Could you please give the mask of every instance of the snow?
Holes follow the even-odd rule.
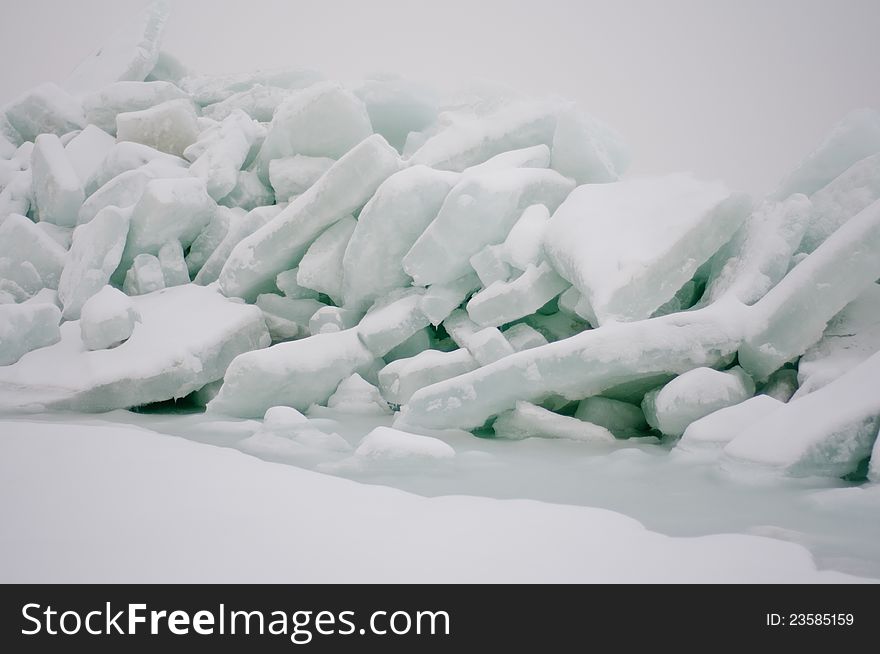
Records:
[[[190,284],[133,298],[134,307],[141,319],[125,344],[108,350],[88,351],[82,341],[79,321],[65,322],[61,327],[61,340],[53,345],[30,352],[15,364],[0,368],[0,407],[41,407],[91,412],[134,406],[182,397],[212,381],[222,378],[229,363],[240,353],[267,346],[269,339],[259,309],[227,300],[213,290]]]
[[[454,449],[446,443],[436,438],[411,433],[388,427],[377,427],[365,436],[360,443],[354,453],[355,457],[375,463],[401,463],[409,465],[417,465],[424,461],[453,459],[455,455]]]
[[[501,500],[466,496],[422,497],[391,488],[364,485],[249,457],[232,450],[192,442],[142,429],[110,424],[72,425],[5,420],[0,427],[0,484],[6,501],[2,505],[4,563],[0,575],[4,582],[271,582],[299,583],[342,582],[687,582],[854,582],[860,578],[818,568],[804,546],[764,537],[730,534],[695,537],[668,537],[614,511],[525,500]],[[58,549],[59,534],[78,534]],[[359,557],[350,557],[351,542],[359,542]],[[277,520],[278,515],[297,515],[296,521]],[[45,492],[62,484],[64,492]],[[467,538],[449,538],[450,534],[467,534]]]
[[[600,325],[612,320],[625,321],[647,319],[692,278],[697,269],[730,238],[746,217],[749,208],[747,199],[738,195],[730,196],[722,184],[701,182],[689,175],[678,174],[651,178],[639,178],[607,184],[589,184],[576,188],[553,215],[545,236],[545,250],[556,271],[575,286],[588,303]]]

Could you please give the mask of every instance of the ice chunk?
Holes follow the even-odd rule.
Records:
[[[583,332],[561,341],[510,355],[493,364],[425,388],[415,393],[403,409],[407,423],[430,428],[462,427],[471,428],[480,426],[489,418],[514,407],[517,400],[540,402],[554,394],[573,401],[595,395],[626,382],[632,382],[685,372],[696,367],[721,365],[736,351],[743,337],[746,308],[731,298],[700,310],[630,323],[616,323]]]
[[[272,205],[275,201],[275,196],[273,191],[263,184],[255,172],[247,170],[237,172],[236,184],[232,191],[220,200],[220,204],[229,207],[237,207],[248,211],[261,206]]]
[[[574,184],[554,171],[538,169],[513,169],[486,173],[466,178],[454,187],[445,200],[436,218],[414,244],[403,260],[404,270],[420,285],[448,282],[470,271],[469,259],[485,246],[502,242],[525,208],[540,202],[553,211],[572,190]]]
[[[150,170],[156,173],[155,177],[164,177],[175,176],[174,168],[187,166],[186,160],[161,152],[149,146],[138,143],[123,141],[116,144],[113,148],[105,157],[85,186],[86,196],[90,195],[122,173],[150,164]]]
[[[368,79],[353,91],[365,104],[373,130],[382,135],[397,151],[402,151],[409,133],[419,131],[431,125],[436,119],[438,111],[438,100],[434,93],[418,84],[399,78]]]
[[[455,310],[443,321],[443,325],[455,343],[461,347],[468,349],[480,365],[487,365],[514,353],[513,347],[496,327],[487,327],[482,329],[470,319],[464,310]]]
[[[470,265],[476,273],[482,285],[487,287],[497,282],[507,282],[513,274],[510,266],[504,259],[504,245],[488,245],[469,258]]]
[[[836,379],[880,350],[880,285],[872,284],[829,322],[821,339],[807,350],[799,361],[797,375],[799,386],[794,396],[796,398],[816,390]]]
[[[131,210],[111,206],[104,209],[89,223],[76,228],[71,246],[58,285],[58,295],[63,307],[63,315],[66,320],[78,319],[83,303],[106,285],[119,264],[129,229]]]
[[[508,341],[516,352],[539,347],[548,343],[547,339],[539,332],[525,323],[519,323],[510,327],[503,332],[503,335]]]
[[[184,248],[189,247],[215,214],[215,205],[207,194],[204,181],[194,178],[156,179],[149,182],[142,196],[133,209],[128,237],[119,268],[125,270],[136,255],[143,253],[157,254],[161,246],[172,240],[178,240]]]
[[[68,409],[80,411],[106,411],[183,397],[221,377],[229,364],[238,354],[268,345],[269,339],[260,311],[255,307],[228,300],[214,290],[189,284],[133,298],[134,305],[141,319],[129,339],[119,347],[92,352],[84,349],[79,321],[66,322],[62,325],[60,343],[29,353],[14,365],[0,369],[0,385],[5,406],[40,404],[49,409]]]
[[[289,198],[303,193],[323,175],[336,160],[325,157],[316,157],[301,155],[289,157],[274,159],[269,162],[269,180],[277,198]]]
[[[750,205],[744,195],[729,195],[723,184],[699,182],[686,173],[660,177],[636,179],[608,184],[594,184],[578,187],[551,218],[544,240],[545,251],[559,274],[575,285],[599,322],[637,320],[649,317],[693,277],[698,267],[728,241],[746,217]],[[586,316],[590,312],[578,311],[579,315]]]
[[[5,115],[8,122],[16,131],[23,141],[34,141],[39,134],[48,133],[60,136],[75,130],[81,129],[87,124],[80,102],[53,83],[44,83],[23,94],[5,106]]]
[[[28,169],[13,173],[11,180],[0,193],[0,225],[4,222],[7,216],[11,214],[27,215],[31,209],[33,202],[32,172]]]
[[[11,214],[0,225],[0,258],[4,258],[15,264],[29,263],[37,273],[41,282],[40,287],[57,288],[66,255],[65,250],[33,222],[21,215]]]
[[[522,274],[511,282],[498,281],[473,296],[467,304],[467,311],[472,320],[482,326],[499,326],[533,313],[569,287],[569,283],[560,277],[545,260],[537,266],[530,264]]]
[[[127,295],[143,295],[165,288],[164,275],[158,258],[150,254],[139,254],[134,259],[124,278],[123,289]]]
[[[880,198],[880,152],[857,162],[810,197],[813,203],[812,218],[809,222],[800,247],[801,252],[810,253],[849,219]]]
[[[259,163],[258,172],[265,183],[269,181],[269,162],[274,159],[300,154],[315,157],[339,158],[369,136],[373,130],[364,104],[353,94],[334,81],[314,85],[309,88],[293,94],[282,102],[276,110],[258,158]]]
[[[286,69],[238,73],[216,76],[192,76],[184,78],[180,83],[181,87],[192,96],[195,101],[202,106],[214,104],[222,101],[237,93],[247,91],[259,85],[287,89],[303,89],[311,86],[324,79],[320,73],[306,69],[290,68]]]
[[[255,208],[239,219],[237,211],[227,212],[232,218],[229,223],[227,231],[219,245],[214,248],[194,279],[195,283],[206,285],[212,283],[218,279],[221,271],[235,246],[245,238],[269,222],[284,209],[280,206],[267,206]]]
[[[376,302],[360,322],[357,329],[358,336],[367,348],[377,357],[381,357],[430,323],[420,309],[420,301],[424,293],[424,289],[413,288],[399,290]]]
[[[649,425],[666,435],[680,436],[691,423],[717,410],[743,402],[754,394],[755,386],[751,378],[739,367],[723,372],[704,367],[699,367],[681,374],[667,384],[646,394],[642,403],[642,408]]]
[[[77,216],[84,199],[83,187],[77,174],[66,154],[58,137],[51,134],[44,134],[37,137],[32,158],[32,168],[35,200],[41,220],[62,226],[71,227],[77,225]]]
[[[374,301],[394,289],[411,284],[411,279],[404,271],[401,262],[414,243],[437,214],[444,200],[459,177],[452,173],[437,171],[421,166],[414,166],[396,173],[383,182],[361,212],[344,260],[344,304],[350,308],[365,309]]]
[[[773,195],[777,199],[783,199],[795,193],[813,194],[840,175],[856,162],[866,157],[880,152],[880,111],[866,108],[853,111],[834,127],[819,147],[805,158],[798,166],[780,185]]]
[[[622,138],[617,132],[590,116],[577,111],[573,105],[564,109],[559,113],[553,138],[552,167],[562,174],[573,179],[579,184],[613,182],[626,171],[630,157]]]
[[[144,80],[157,63],[162,38],[169,11],[168,3],[164,0],[158,0],[149,4],[136,19],[114,33],[112,37],[97,50],[74,69],[64,85],[70,92],[80,94],[96,90],[108,84],[122,80]]]
[[[709,447],[722,447],[732,440],[741,432],[771,413],[782,407],[784,403],[767,395],[757,395],[738,404],[724,408],[709,414],[691,423],[687,428],[677,446],[678,449],[693,451]]]
[[[271,284],[278,273],[297,265],[308,247],[317,236],[336,221],[360,208],[371,196],[385,179],[398,170],[400,163],[398,153],[387,144],[381,136],[374,135],[361,142],[335,163],[316,183],[289,205],[272,221],[241,241],[233,250],[220,275],[220,287],[226,295],[250,298]]]
[[[528,325],[543,335],[548,341],[553,342],[565,339],[587,330],[591,327],[579,318],[559,311],[550,315],[536,314],[524,317],[520,322]]]
[[[300,412],[291,407],[285,406],[276,406],[268,409],[264,414],[262,427],[265,430],[271,431],[277,434],[291,437],[295,435],[296,431],[310,424],[308,418]]]
[[[147,81],[165,81],[172,82],[176,84],[189,74],[187,67],[174,55],[169,52],[160,49],[156,64],[147,77]]]
[[[335,392],[330,397],[327,403],[328,408],[334,409],[336,413],[367,415],[384,415],[392,413],[376,387],[365,380],[359,374],[355,373],[340,383]]]
[[[3,303],[16,302],[23,302],[44,288],[43,282],[36,268],[28,261],[17,261],[7,257],[0,257],[0,290],[3,294]]]
[[[804,353],[806,349],[819,340],[829,320],[880,277],[880,199],[847,222],[811,254],[793,269],[766,295],[753,308],[754,328],[739,350],[739,363],[758,380],[762,380],[785,363]]]
[[[358,222],[351,216],[346,216],[329,227],[312,243],[299,263],[297,277],[297,283],[301,286],[326,294],[337,305],[342,304],[343,277],[343,258],[350,239]]]
[[[712,259],[712,268],[702,302],[710,303],[725,293],[732,293],[742,302],[748,305],[754,304],[782,279],[788,271],[788,263],[798,247],[811,214],[812,205],[805,196],[799,194],[792,196],[783,202],[765,202],[748,218],[731,239]]]
[[[132,300],[122,292],[110,286],[106,286],[90,297],[83,305],[81,312],[80,326],[82,342],[88,350],[100,350],[114,347],[129,339],[139,318]]]
[[[482,163],[465,169],[463,175],[468,176],[485,172],[515,168],[548,168],[550,163],[551,149],[543,143],[539,145],[503,152]]]
[[[276,277],[276,287],[287,297],[297,299],[303,298],[317,299],[320,294],[316,291],[303,287],[297,282],[298,268],[293,269],[279,273]]]
[[[122,81],[111,84],[85,97],[83,101],[84,111],[89,122],[110,134],[115,135],[117,127],[116,118],[117,114],[144,110],[171,100],[185,99],[189,98],[182,90],[172,83],[161,81],[144,82],[134,81]]]
[[[734,461],[755,463],[799,476],[825,475],[837,477],[854,471],[859,463],[870,454],[880,426],[880,396],[876,392],[876,381],[880,372],[880,352],[834,381],[818,390],[791,401],[743,430],[724,448],[725,456]]]
[[[303,298],[297,299],[271,294],[262,294],[257,297],[256,304],[262,311],[268,329],[273,341],[278,341],[304,337],[310,335],[309,326],[311,317],[318,311],[326,306],[315,299]]]
[[[130,141],[150,146],[162,152],[181,157],[185,149],[197,140],[199,132],[195,111],[191,101],[185,98],[167,101],[144,110],[121,113],[117,115],[117,137],[119,141]]]
[[[137,203],[150,181],[159,177],[183,177],[188,175],[186,169],[174,167],[175,175],[163,175],[149,164],[137,169],[121,173],[109,181],[88,197],[80,209],[78,215],[78,224],[83,225],[91,221],[100,211],[109,206],[124,208],[130,207]]]
[[[499,415],[493,424],[495,435],[500,438],[521,439],[532,437],[549,438],[559,438],[598,443],[610,443],[614,441],[612,433],[604,427],[567,416],[560,415],[539,406],[523,401],[517,401],[514,409]]]
[[[190,276],[196,275],[220,245],[229,232],[230,226],[240,220],[244,212],[218,206],[213,216],[194,240],[185,258]]]
[[[627,438],[639,435],[648,428],[644,414],[640,406],[607,397],[597,395],[583,399],[579,403],[575,413],[575,418],[606,428],[618,438]]]
[[[444,283],[431,285],[422,297],[420,303],[420,308],[432,325],[437,326],[465,301],[472,293],[480,287],[480,281],[475,273],[471,272],[457,279]]]
[[[349,329],[356,326],[363,316],[362,312],[337,307],[325,306],[316,311],[309,320],[308,324],[310,333],[315,334],[337,332]]]
[[[235,111],[243,111],[255,120],[266,123],[271,121],[278,106],[291,94],[291,90],[258,84],[249,89],[233,94],[221,101],[206,106],[203,111],[203,115],[214,120],[221,121]]]
[[[216,200],[223,198],[233,190],[238,180],[238,174],[245,162],[251,147],[263,131],[262,127],[242,111],[236,111],[223,120],[210,135],[203,134],[198,141],[185,150],[184,155],[188,157],[192,148],[204,149],[193,162],[190,168],[190,174],[205,181],[209,195]]]
[[[383,397],[389,402],[400,405],[406,403],[416,390],[476,369],[479,365],[469,351],[463,348],[447,352],[432,350],[426,350],[412,357],[398,359],[388,364],[379,371],[379,386]]]
[[[266,349],[243,353],[231,363],[224,378],[224,383],[218,395],[208,406],[209,411],[242,417],[260,417],[270,406],[285,405],[304,411],[312,404],[325,404],[343,379],[372,365],[375,357],[359,340],[355,329],[315,335],[305,339],[276,344]]]
[[[380,426],[375,428],[362,439],[354,453],[355,457],[359,459],[381,464],[391,464],[398,463],[410,465],[417,462],[437,460],[449,460],[455,458],[455,451],[450,445],[436,438],[414,434],[389,427]]]
[[[160,247],[157,257],[161,267],[164,281],[165,288],[184,284],[188,284],[190,280],[184,254],[180,242],[176,240],[172,240]]]
[[[59,325],[61,318],[60,310],[56,306],[49,304],[0,304],[0,366],[6,366],[15,363],[25,354],[38,348],[42,348],[57,342],[60,338]]]
[[[526,270],[530,264],[537,265],[544,258],[543,247],[544,234],[549,224],[550,214],[545,206],[539,204],[528,207],[510,231],[503,245],[502,256],[505,261],[519,270]]]
[[[556,123],[555,104],[543,102],[514,102],[502,107],[496,111],[487,115],[461,118],[428,139],[410,158],[411,164],[422,164],[442,170],[462,171],[469,167],[482,163],[503,152],[542,144],[550,146]]]
[[[65,146],[65,152],[82,185],[86,184],[115,145],[115,139],[106,132],[93,125],[88,125]]]

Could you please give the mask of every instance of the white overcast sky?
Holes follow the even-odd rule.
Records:
[[[447,85],[473,78],[494,80],[530,93],[555,93],[577,100],[589,111],[617,127],[629,141],[634,155],[633,173],[691,170],[701,177],[723,179],[733,187],[760,193],[772,188],[848,110],[864,106],[880,107],[880,0],[385,0],[178,0],[166,32],[165,47],[195,71],[208,73],[303,65],[349,81],[369,72],[390,71]],[[147,4],[143,0],[0,0],[0,103],[40,82],[63,79],[81,58],[89,54],[115,26]]]

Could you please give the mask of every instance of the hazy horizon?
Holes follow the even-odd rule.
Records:
[[[880,55],[880,4],[874,0],[850,0],[844,3],[821,0],[628,0],[611,4],[587,0],[444,2],[385,0],[368,3],[346,0],[278,2],[259,0],[241,3],[180,0],[174,4],[163,46],[195,72],[217,73],[292,66],[315,68],[334,78],[353,80],[373,72],[391,72],[445,86],[471,79],[493,80],[529,94],[556,94],[568,97],[620,130],[632,148],[634,174],[689,170],[706,179],[722,179],[732,187],[759,194],[771,189],[848,111],[865,106],[880,107],[876,68]],[[0,26],[0,57],[11,64],[0,70],[0,103],[41,82],[63,80],[75,64],[102,44],[111,31],[147,4],[146,0],[82,0],[75,3],[35,0],[6,4],[6,20]]]

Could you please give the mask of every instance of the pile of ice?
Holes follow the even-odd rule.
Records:
[[[301,68],[211,77],[193,74],[160,47],[167,11],[157,2],[60,84],[42,84],[0,109],[0,401],[5,406],[99,411],[187,397],[221,415],[267,419],[246,445],[257,451],[282,443],[293,460],[326,457],[395,460],[453,455],[448,446],[406,433],[459,428],[498,438],[552,437],[603,443],[653,432],[688,449],[723,448],[723,463],[754,462],[794,474],[879,475],[875,442],[880,421],[880,157],[880,112],[854,111],[767,197],[753,199],[688,174],[623,178],[630,157],[618,133],[566,101],[529,99],[492,90],[446,98],[416,83],[386,75],[348,87]],[[316,415],[385,416],[394,410],[395,429],[374,430],[357,448],[309,423]]]

